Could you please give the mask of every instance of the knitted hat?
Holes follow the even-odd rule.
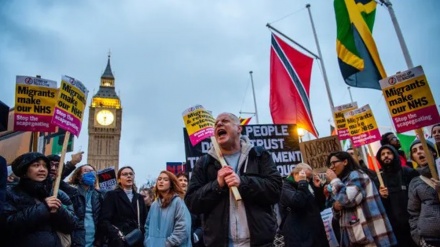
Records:
[[[434,145],[431,141],[427,140],[426,141],[427,145],[429,149],[430,149],[432,153],[437,153],[436,149]],[[411,145],[409,151],[410,149],[410,153],[411,159],[413,159],[412,157],[412,153],[411,151],[414,145],[421,143],[422,142],[418,139],[414,140],[416,141],[413,141]]]
[[[43,154],[36,152],[30,152],[21,155],[14,160],[11,165],[12,166],[12,170],[16,176],[21,177],[23,177],[26,173],[29,166],[34,162],[41,159],[45,161],[46,162],[46,166],[49,170],[50,168],[49,159],[44,156]]]

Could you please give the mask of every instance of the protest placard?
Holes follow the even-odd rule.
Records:
[[[69,139],[71,133],[78,137],[80,133],[84,111],[87,100],[88,90],[78,79],[64,75],[62,78],[60,89],[58,91],[58,95],[54,113],[52,120],[52,123],[65,130],[66,132],[61,153],[60,163],[64,163],[65,156],[67,149]],[[58,174],[55,180],[53,188],[53,195],[58,195],[58,192],[63,166],[58,166]]]
[[[116,173],[114,167],[110,167],[99,171],[97,173],[99,185],[101,190],[104,191],[114,190],[116,188],[117,182],[116,177]]]
[[[82,83],[78,80],[74,78],[67,76],[62,76],[61,85],[58,94],[54,115],[52,119],[52,123],[58,126],[75,135],[75,136],[79,136],[81,129],[81,125],[84,113],[85,106],[87,101],[87,97],[88,91]]]
[[[323,173],[327,170],[326,163],[327,158],[330,153],[337,151],[342,151],[341,145],[339,140],[337,136],[329,136],[331,137],[326,137],[304,142],[299,143],[300,148],[303,159],[303,162],[309,164],[314,170],[314,171]]]
[[[201,141],[214,135],[214,128],[215,120],[212,116],[210,112],[206,110],[202,105],[198,105],[189,108],[183,112],[183,119],[188,132],[190,141],[193,146]]]
[[[16,89],[14,115],[14,131],[50,132],[55,132],[55,125],[51,124],[51,120],[54,113],[54,109],[56,101],[57,85],[56,81],[41,78],[26,76],[16,76]]]
[[[250,125],[242,126],[242,130],[241,134],[248,137],[252,145],[257,146],[261,146],[270,152],[279,172],[283,176],[287,176],[295,166],[297,164],[301,162],[301,156],[297,132],[297,126],[293,124],[288,124],[278,125],[269,124],[265,125]],[[207,153],[211,146],[211,139],[206,139],[194,146],[191,143],[185,128],[183,130],[184,138],[187,169],[188,171],[192,171],[196,162],[202,155]]]
[[[400,133],[421,128],[427,126],[438,123],[440,122],[440,116],[427,80],[422,67],[419,66],[414,68],[407,70],[387,78],[380,80],[380,84],[395,127],[397,132]]]
[[[354,147],[357,147],[377,141],[381,139],[380,133],[375,119],[373,114],[368,104],[358,109],[349,111],[344,114],[348,127],[350,136]]]
[[[186,173],[186,166],[185,162],[166,162],[166,170],[173,173],[175,175],[179,174],[180,173]]]
[[[350,139],[350,135],[348,129],[344,115],[345,112],[356,109],[358,108],[357,103],[358,102],[353,102],[351,103],[342,105],[334,107],[333,114],[336,127],[339,140],[343,140]]]

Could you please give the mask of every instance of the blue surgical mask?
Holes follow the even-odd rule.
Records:
[[[87,172],[82,175],[82,183],[85,185],[89,186],[93,186],[95,184],[96,178],[96,173],[94,172]]]

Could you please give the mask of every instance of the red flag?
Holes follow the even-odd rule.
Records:
[[[298,127],[306,130],[318,138],[318,133],[314,125],[309,100],[309,96],[310,82],[313,59],[296,50],[272,33],[272,43],[270,55],[270,107],[272,118],[274,124],[297,124]]]
[[[240,118],[242,117],[239,118],[240,124],[241,125],[248,125],[251,120],[252,117],[246,118]]]
[[[332,136],[337,135],[337,131],[335,127],[332,125],[330,125],[330,130],[331,134],[330,135]]]

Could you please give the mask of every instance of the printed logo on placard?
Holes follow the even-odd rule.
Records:
[[[395,85],[397,81],[398,80],[394,77],[390,77],[392,78],[389,78],[388,83],[391,85]]]
[[[28,84],[32,84],[33,81],[31,77],[27,77],[25,80],[25,83]]]

